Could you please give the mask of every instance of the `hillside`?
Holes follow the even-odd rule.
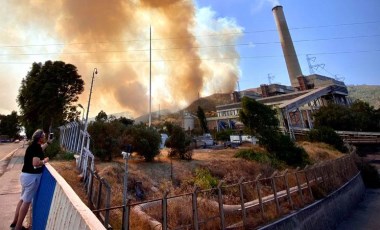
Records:
[[[348,86],[347,86],[349,93],[349,97],[353,99],[353,100],[358,99],[359,99],[368,103],[376,109],[380,109],[380,86],[376,85],[350,85]]]

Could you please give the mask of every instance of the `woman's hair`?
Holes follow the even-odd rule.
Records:
[[[32,136],[32,142],[38,142],[41,137],[43,136],[44,132],[42,129],[37,129]]]

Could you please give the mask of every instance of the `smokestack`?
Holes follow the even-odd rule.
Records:
[[[301,69],[298,60],[293,44],[289,30],[286,21],[283,11],[282,6],[276,6],[271,9],[274,15],[277,28],[279,35],[282,48],[287,67],[288,72],[291,84],[292,87],[299,89],[300,86],[297,78],[302,75]]]

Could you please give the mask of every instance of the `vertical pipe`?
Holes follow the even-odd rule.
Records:
[[[165,230],[167,229],[167,198],[168,192],[165,192],[164,196],[162,200],[162,229]]]
[[[150,62],[149,68],[150,72],[149,77],[149,127],[151,127],[151,66],[152,58],[151,60],[152,55],[151,48],[151,25],[150,27],[150,47],[149,45],[150,49],[150,60],[149,64]]]

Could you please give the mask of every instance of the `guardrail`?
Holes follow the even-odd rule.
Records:
[[[81,229],[96,230],[105,229],[103,225],[93,213],[82,201],[62,177],[57,173],[53,167],[48,164],[47,163],[42,174],[41,182],[33,203],[32,221],[33,225],[33,229]]]
[[[341,158],[296,170],[286,170],[282,172],[274,172],[270,177],[262,178],[260,174],[254,181],[245,181],[242,177],[238,183],[226,185],[222,182],[215,188],[207,190],[200,190],[195,187],[191,193],[170,196],[166,192],[162,198],[140,202],[134,202],[127,200],[126,205],[122,205],[110,207],[111,186],[94,171],[94,157],[88,148],[89,136],[86,146],[81,149],[81,156],[77,166],[81,169],[88,197],[89,205],[100,219],[104,226],[109,227],[110,216],[114,211],[119,213],[114,216],[125,217],[115,221],[125,229],[136,229],[140,227],[142,222],[154,229],[216,229],[226,229],[240,227],[256,227],[274,219],[282,216],[292,211],[297,210],[335,190],[358,173],[356,166],[351,155],[347,155]],[[60,129],[65,132],[62,145],[77,147],[79,143],[72,140],[73,136],[72,132],[78,133],[77,126],[70,126],[68,130]],[[67,145],[69,143],[78,143],[71,145]]]

